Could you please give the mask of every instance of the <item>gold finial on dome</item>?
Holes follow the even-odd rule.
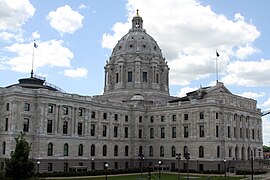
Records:
[[[140,17],[139,16],[139,9],[135,10],[137,11],[136,16]]]

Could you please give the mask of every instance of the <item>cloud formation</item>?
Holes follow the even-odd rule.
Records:
[[[66,5],[56,9],[56,11],[52,11],[48,14],[47,18],[50,22],[51,27],[55,29],[61,33],[61,34],[68,33],[72,34],[83,26],[82,22],[84,18],[84,16],[83,16],[77,11],[72,10],[70,6]]]
[[[85,68],[79,68],[75,69],[68,69],[64,71],[64,75],[68,77],[74,78],[78,78],[87,76],[88,72]]]

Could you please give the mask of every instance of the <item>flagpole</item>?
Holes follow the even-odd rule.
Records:
[[[217,51],[216,52],[216,81],[218,84],[218,59],[219,55]]]
[[[34,65],[34,49],[35,49],[35,44],[33,45],[33,53],[32,54],[31,78],[33,78],[33,74],[35,73],[33,72],[33,65]],[[35,43],[35,42],[34,42]]]

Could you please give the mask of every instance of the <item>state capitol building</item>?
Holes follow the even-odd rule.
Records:
[[[203,170],[223,170],[223,163],[227,161],[226,168],[233,168],[249,166],[246,162],[250,159],[252,151],[256,159],[262,157],[260,150],[262,146],[262,127],[261,110],[257,108],[257,104],[255,100],[235,95],[220,82],[210,87],[202,87],[195,91],[187,93],[185,97],[174,97],[169,95],[169,68],[156,41],[143,28],[143,21],[138,12],[132,21],[132,27],[127,34],[122,37],[115,46],[110,57],[104,66],[105,82],[103,95],[87,96],[66,93],[46,83],[44,79],[34,76],[20,79],[19,83],[0,88],[0,146],[1,152],[0,156],[1,168],[4,168],[4,159],[9,158],[16,145],[14,138],[22,132],[26,133],[27,141],[33,145],[30,154],[30,159],[40,163],[40,172],[67,171],[73,168],[81,167],[88,170],[103,169],[107,162],[109,169],[122,169],[139,167],[138,156],[144,157],[143,167],[156,166],[160,160],[163,167],[171,170],[177,168],[176,154],[181,153],[181,169],[187,168],[187,161],[184,157],[189,154],[189,168]]]

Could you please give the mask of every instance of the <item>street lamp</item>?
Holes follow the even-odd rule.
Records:
[[[224,168],[225,178],[226,176],[226,159],[224,159]]]
[[[107,180],[107,173],[108,163],[107,163],[104,165],[105,169],[105,179]]]
[[[253,168],[253,161],[254,157],[252,149],[251,151],[251,180],[253,180],[254,169]]]
[[[181,153],[176,153],[176,158],[178,161],[178,180],[180,180],[180,163],[181,157]]]
[[[40,161],[37,161],[37,173],[39,176],[39,171]]]
[[[161,172],[161,166],[162,162],[160,161],[158,161],[159,167],[159,180],[161,179],[160,170]]]
[[[95,169],[94,160],[96,159],[92,158],[91,161],[91,170],[94,171]]]
[[[139,158],[138,158],[140,166],[141,176],[141,180],[142,178],[142,163],[144,160],[144,155],[142,154],[138,154]]]

